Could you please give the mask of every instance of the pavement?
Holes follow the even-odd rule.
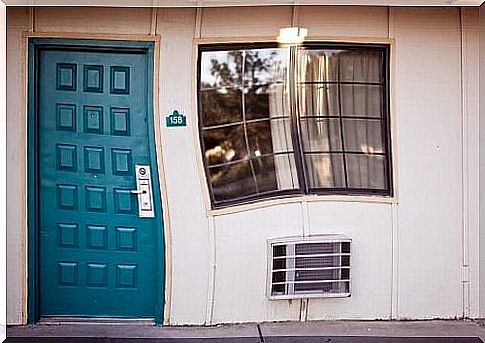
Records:
[[[20,343],[26,342],[73,343],[81,342],[118,343],[139,342],[190,343],[194,342],[267,343],[277,342],[286,343],[294,342],[323,343],[440,343],[480,343],[480,339],[485,342],[485,321],[457,320],[433,320],[429,321],[320,321],[251,324],[234,324],[203,327],[199,326],[165,326],[139,325],[75,324],[46,324],[19,326],[8,326],[7,331],[7,342]]]

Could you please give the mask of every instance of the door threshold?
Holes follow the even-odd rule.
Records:
[[[57,324],[55,325],[66,324],[73,324],[106,325],[139,325],[152,326],[156,325],[154,318],[127,318],[105,317],[79,317],[57,316],[49,316],[47,317],[41,317],[37,324],[42,325],[50,325]]]

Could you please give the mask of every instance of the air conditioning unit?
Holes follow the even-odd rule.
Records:
[[[351,239],[343,235],[321,235],[306,237],[288,237],[268,240],[268,263],[267,294],[270,299],[284,299],[326,297],[348,297],[351,293]]]

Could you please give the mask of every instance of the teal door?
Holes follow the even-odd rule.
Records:
[[[138,49],[124,50],[63,47],[52,46],[36,49],[37,107],[37,185],[38,220],[36,228],[38,265],[38,316],[142,318],[156,318],[160,316],[163,293],[163,234],[158,177],[154,149],[151,104],[152,60],[148,50]],[[137,166],[150,178],[151,198],[143,191],[149,216],[140,215],[136,173]]]

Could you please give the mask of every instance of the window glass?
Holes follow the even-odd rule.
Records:
[[[383,60],[384,56],[382,50],[360,49],[350,49],[348,50],[343,50],[338,53],[337,63],[339,72],[338,75],[338,80],[341,82],[360,83],[372,83],[383,84]]]
[[[346,183],[345,182],[344,155],[341,153],[305,153],[306,160],[308,185],[308,188],[313,189],[326,188],[330,189],[335,188],[345,188]]]
[[[221,89],[208,89],[202,90],[201,95],[202,119],[204,126],[208,127],[217,125],[233,123],[237,123],[242,121],[242,113],[241,90],[237,89],[219,88]]]
[[[340,120],[332,118],[330,119],[322,117],[318,118],[301,118],[301,139],[304,152],[342,152],[341,135],[341,129]]]
[[[282,190],[299,189],[298,178],[293,152],[290,117],[288,109],[287,70],[287,50],[278,48],[265,48],[261,49],[238,49],[226,51],[209,51],[201,53],[199,94],[202,136],[205,162],[208,169],[208,181],[210,185],[214,204],[247,199]]]
[[[357,154],[346,154],[346,160],[349,171],[348,176],[348,180],[350,187],[354,188],[377,189],[381,189],[385,187],[385,160],[384,156],[373,156]]]
[[[224,164],[219,166],[209,168],[209,175],[212,187],[214,200],[217,202],[222,202],[240,198],[246,196],[256,193],[256,187],[250,161],[240,161],[242,162]]]
[[[305,82],[334,82],[338,81],[338,56],[341,50],[335,49],[304,49],[299,61],[300,61],[299,66],[303,72]]]
[[[342,116],[356,116],[363,117],[382,118],[382,110],[383,104],[382,99],[383,91],[382,86],[357,84],[340,84],[340,95],[339,99]]]
[[[386,141],[387,129],[386,119],[387,111],[384,106],[386,84],[383,79],[383,72],[385,64],[383,51],[374,49],[319,49],[303,48],[300,66],[304,72],[299,74],[297,97],[304,115],[299,116],[300,127],[299,138],[302,142],[303,153],[306,157],[304,172],[310,189],[347,189],[350,194],[353,190],[372,193],[376,189],[390,192],[388,184]],[[333,119],[324,119],[329,116]]]
[[[298,86],[298,93],[301,110],[300,117],[313,116],[339,116],[339,94],[338,90],[339,88],[337,84],[316,83],[312,84],[306,84],[305,82],[301,82]]]
[[[199,57],[199,79],[198,90],[200,135],[207,178],[214,207],[286,194],[322,193],[365,194],[391,195],[390,180],[389,142],[388,83],[386,78],[388,67],[387,47],[343,46],[316,44],[300,47],[280,48],[256,44],[252,47],[225,45],[201,47]]]
[[[345,152],[358,152],[366,154],[384,154],[384,147],[382,139],[382,123],[379,121],[344,119],[342,120],[343,130],[343,134],[345,145]]]
[[[205,151],[205,156],[206,160],[209,165],[214,165],[235,162],[233,161],[243,160],[248,157],[248,152],[244,134],[244,127],[241,123],[237,125],[215,129],[211,128],[203,131],[203,136],[206,150]]]
[[[228,51],[212,51],[204,52],[201,57],[200,89],[208,89],[206,88],[214,89],[226,87],[242,87],[242,65],[243,51],[239,50],[230,50]]]

